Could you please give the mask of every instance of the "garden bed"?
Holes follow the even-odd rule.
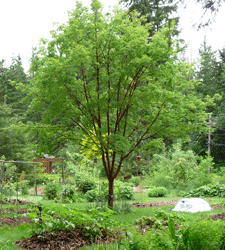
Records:
[[[83,232],[83,228],[76,228],[72,230],[54,231],[52,231],[43,233],[40,235],[36,235],[28,239],[24,239],[16,242],[15,244],[19,247],[25,249],[46,249],[44,250],[56,249],[54,250],[62,249],[66,250],[79,249],[85,246],[88,246],[94,243],[97,244],[101,244],[112,243],[116,240],[112,236],[104,234],[104,232],[102,232],[102,237],[93,239],[89,236],[86,236],[84,230]]]
[[[44,232],[45,233],[36,234],[30,238],[14,242],[17,246],[23,249],[61,249],[80,249],[85,246],[88,246],[94,243],[100,245],[108,243],[113,243],[116,239],[116,234],[113,238],[110,234],[106,234],[102,229],[102,236],[93,238],[93,237],[86,235],[82,227],[80,228],[75,228],[70,230],[66,229],[56,231],[56,230]],[[167,201],[162,201],[146,203],[136,203],[130,204],[134,208],[145,208],[152,207],[171,206],[175,206],[179,200],[169,200]],[[30,224],[33,222],[26,216],[12,217],[14,218],[6,217],[2,217],[2,225],[7,225],[15,227],[21,224]],[[210,216],[210,218],[215,221],[219,219],[225,221],[225,213],[223,212]],[[15,213],[17,208],[10,208],[4,208],[5,213]],[[25,214],[28,208],[24,207],[19,207],[18,214]],[[224,209],[225,205],[210,205],[215,210],[220,209]],[[3,207],[8,205],[15,204],[14,200],[3,203]],[[141,231],[144,232],[148,231],[151,227],[147,226],[141,228]],[[33,204],[33,203],[25,201],[17,201],[24,205]],[[176,230],[179,230],[179,225],[176,223]],[[168,226],[167,224],[162,226]]]
[[[148,203],[142,203],[136,202],[138,203],[133,203],[132,206],[134,208],[144,208],[153,207],[166,206],[170,206],[174,205],[175,206],[178,202],[178,200],[169,200],[167,201],[152,202]]]

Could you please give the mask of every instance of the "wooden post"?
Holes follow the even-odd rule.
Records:
[[[17,172],[17,217],[18,215],[18,163],[16,164]]]
[[[63,184],[64,182],[65,177],[64,174],[64,162],[63,160],[62,170],[62,174]]]
[[[0,171],[1,175],[0,173],[1,181],[1,205],[0,220],[0,225],[2,225],[2,219],[3,211],[2,213],[3,209],[2,207],[3,201],[3,161],[1,164],[1,173]]]
[[[37,189],[36,176],[36,167],[34,163],[33,162],[34,172],[34,179],[35,193],[37,197]]]

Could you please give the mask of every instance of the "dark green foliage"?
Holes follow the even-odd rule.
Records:
[[[32,234],[39,234],[44,232],[44,237],[48,236],[47,235],[46,231],[59,230],[63,230],[65,229],[70,230],[76,227],[81,228],[82,227],[86,234],[86,236],[90,236],[93,240],[99,238],[105,234],[113,234],[113,226],[117,226],[115,225],[119,224],[112,220],[110,216],[115,212],[105,207],[104,210],[100,210],[93,208],[88,210],[88,214],[80,210],[63,207],[56,207],[52,206],[51,208],[47,208],[43,207],[42,214],[42,224],[39,223],[39,218],[37,214],[38,209],[33,213],[29,214],[29,218],[33,219]],[[54,220],[52,219],[52,215],[56,216]]]
[[[24,136],[21,132],[16,125],[20,120],[19,116],[14,116],[13,113],[14,111],[11,105],[4,103],[0,103],[0,157],[5,156],[6,159],[15,160],[17,159],[17,155],[22,154],[24,145]]]
[[[151,37],[164,26],[168,23],[171,24],[173,20],[175,24],[179,24],[178,23],[179,18],[177,16],[175,19],[174,15],[177,11],[177,3],[171,1],[165,0],[123,0],[120,2],[124,2],[131,13],[133,10],[137,10],[141,17],[142,16],[146,16],[146,21],[142,23],[152,23],[152,27],[150,29],[150,37]],[[176,36],[179,32],[176,30],[174,33]]]
[[[76,187],[77,185],[78,191],[82,191],[80,192],[86,193],[86,192],[95,188],[97,184],[96,184],[95,180],[92,179],[94,178],[90,178],[86,176],[81,174],[77,174],[75,177]]]
[[[89,202],[98,201],[106,201],[108,198],[108,188],[104,182],[98,185],[99,186],[94,189],[90,190],[86,192],[85,197]],[[134,193],[133,188],[128,185],[118,181],[116,183],[115,181],[114,194],[114,199],[117,200],[129,200],[133,199]]]
[[[59,195],[60,187],[58,183],[53,183],[52,182],[48,183],[46,186],[45,184],[44,190],[44,194],[46,198],[50,200],[51,198],[51,200],[55,198]]]
[[[163,197],[167,195],[168,194],[168,190],[164,187],[158,187],[154,188],[148,191],[147,195],[150,197]]]
[[[73,186],[65,185],[62,187],[61,196],[62,201],[74,201],[75,199],[74,195],[75,193],[75,187]]]
[[[225,185],[219,184],[208,184],[210,185],[203,186],[186,193],[183,194],[184,196],[189,197],[217,197],[225,197]]]
[[[156,217],[152,217],[142,216],[142,217],[136,220],[135,223],[135,224],[139,225],[142,229],[143,226],[149,225],[147,226],[153,227],[153,226],[157,228],[163,225],[161,224],[163,223],[162,220],[158,220]]]
[[[3,195],[4,195],[10,198],[12,195],[16,195],[16,185],[15,185],[11,183],[8,183],[3,186],[2,191]]]
[[[211,115],[211,121],[213,124],[211,132],[212,133],[211,138],[213,142],[211,142],[211,155],[214,159],[214,162],[219,166],[223,166],[225,162],[224,145],[224,130],[225,120],[224,116],[225,110],[225,105],[224,107],[225,99],[224,91],[225,77],[224,73],[225,71],[225,48],[219,51],[213,51],[211,46],[208,46],[205,40],[199,51],[201,58],[199,69],[197,73],[197,77],[201,84],[197,88],[197,94],[204,98],[208,95],[211,97],[215,95],[221,95],[221,98],[219,98],[215,101],[216,105],[209,106],[207,110]],[[201,135],[193,134],[191,146],[198,154],[205,155],[205,149],[207,145],[208,141],[207,136],[203,134]]]
[[[4,60],[0,61],[0,124],[0,157],[5,156],[9,160],[18,160],[18,156],[21,159],[24,152],[26,142],[26,138],[24,134],[18,126],[18,122],[25,119],[24,114],[26,110],[26,105],[21,103],[21,101],[25,95],[22,91],[16,88],[15,84],[20,82],[27,86],[28,78],[24,72],[21,62],[21,58],[19,57],[13,59],[12,63],[9,68],[4,66]]]
[[[193,221],[189,224],[184,226],[180,233],[181,241],[179,245],[178,249],[187,250],[191,249],[194,250],[198,250],[202,249],[207,250],[221,250],[225,248],[221,248],[223,244],[223,236],[225,232],[224,222],[220,220],[216,222],[209,220],[206,219],[202,221]]]
[[[124,185],[120,185],[122,186],[117,187],[116,193],[118,197],[119,200],[132,200],[134,196],[134,192],[132,188],[130,186]]]
[[[103,196],[102,197],[102,193],[100,193],[98,189],[94,189],[87,191],[85,195],[85,199],[86,198],[88,202],[92,202],[97,201],[105,200]]]

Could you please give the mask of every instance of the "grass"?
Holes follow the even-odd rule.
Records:
[[[7,227],[9,226],[0,227],[0,250],[9,250],[20,249],[15,246],[14,242],[21,239],[25,238],[29,238],[31,235],[31,225],[20,225],[17,227]],[[121,223],[122,227],[129,229],[134,229],[135,221],[139,218],[143,216],[154,216],[156,211],[163,210],[169,213],[174,206],[168,206],[166,207],[161,207],[139,208],[132,208],[133,212],[128,214],[122,214],[112,215],[113,219]],[[93,206],[93,203],[78,203],[66,204],[56,203],[53,201],[46,200],[39,196],[26,196],[18,198],[20,199],[28,200],[37,204],[40,202],[43,206],[48,207],[52,207],[53,205],[57,207],[79,208],[81,209]],[[128,203],[133,203],[137,202],[144,203],[155,202],[169,200],[178,200],[181,198],[173,195],[167,197],[155,198],[149,198],[146,193],[136,193],[133,200]],[[184,216],[186,221],[190,221],[199,219],[216,214],[224,212],[223,208],[222,210],[214,210],[207,212],[197,213],[193,213],[178,212]],[[94,245],[90,247],[85,247],[82,249],[89,249],[91,250],[96,249],[109,250],[118,249],[117,243],[113,244],[101,246],[99,245]],[[205,200],[210,200],[209,204],[225,203],[225,198],[211,198],[211,197]],[[116,202],[117,204],[121,204],[121,202]],[[123,249],[122,245],[119,249]]]
[[[19,249],[14,243],[15,241],[20,240],[24,238],[29,238],[30,236],[30,232],[31,226],[29,225],[22,224],[16,227],[10,227],[8,226],[0,227],[0,249],[3,250],[10,250]]]

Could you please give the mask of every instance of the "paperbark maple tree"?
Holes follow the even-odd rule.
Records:
[[[52,40],[42,40],[42,45],[36,50],[31,69],[34,73],[34,77],[30,86],[28,98],[33,98],[28,111],[32,112],[41,111],[41,123],[36,126],[46,125],[47,132],[38,134],[48,137],[57,137],[61,140],[75,140],[75,130],[80,132],[99,149],[109,184],[108,206],[113,208],[113,184],[121,169],[123,161],[135,150],[143,140],[150,141],[164,134],[174,135],[185,134],[189,131],[195,131],[199,126],[196,121],[203,123],[205,119],[204,110],[206,104],[193,94],[195,83],[188,78],[192,71],[191,66],[177,60],[177,44],[175,40],[171,47],[170,33],[171,29],[163,28],[149,41],[149,24],[143,25],[134,11],[132,19],[119,8],[115,8],[113,13],[102,14],[102,4],[97,0],[92,0],[91,11],[78,2],[75,9],[71,12],[68,23],[59,27],[57,31],[52,32]]]

